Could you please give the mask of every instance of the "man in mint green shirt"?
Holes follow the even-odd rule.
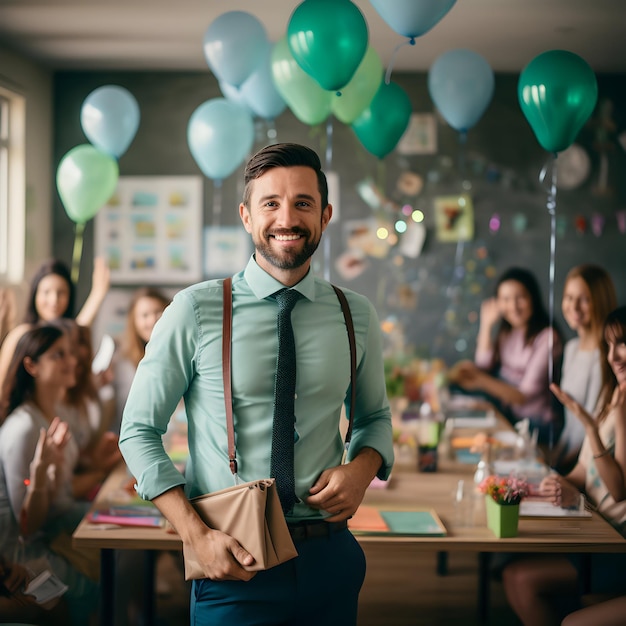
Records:
[[[249,481],[270,476],[277,341],[276,327],[277,305],[272,295],[287,286],[301,294],[291,315],[295,338],[297,366],[294,443],[296,504],[286,514],[299,556],[279,566],[256,574],[243,568],[252,564],[253,558],[235,539],[205,525],[188,502],[188,498],[234,485],[229,465],[222,377],[222,280],[206,281],[179,292],[156,325],[128,397],[121,428],[120,446],[141,496],[154,502],[200,559],[207,579],[193,581],[192,624],[355,624],[359,592],[366,571],[362,550],[349,532],[345,521],[356,511],[373,476],[387,479],[393,462],[391,420],[383,373],[382,342],[377,314],[369,301],[355,292],[345,291],[354,321],[357,352],[356,399],[354,429],[346,464],[342,464],[341,410],[350,397],[350,351],[342,311],[331,284],[310,274],[311,258],[332,215],[325,176],[315,151],[296,144],[277,144],[261,149],[246,166],[244,197],[239,209],[243,226],[251,236],[256,250],[247,267],[233,278],[232,385],[239,479]],[[161,438],[181,396],[185,402],[188,424],[190,460],[188,472],[183,478],[164,451]]]

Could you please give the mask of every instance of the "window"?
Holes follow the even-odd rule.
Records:
[[[20,95],[0,86],[0,283],[17,284],[23,279],[24,269],[25,237],[25,99]]]

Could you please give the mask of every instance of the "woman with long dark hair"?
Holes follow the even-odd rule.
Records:
[[[61,318],[75,318],[75,287],[68,267],[59,259],[51,259],[41,265],[31,280],[26,312],[22,322],[7,334],[0,347],[0,387],[1,387],[14,351],[20,337],[36,323],[50,321]],[[91,326],[109,289],[110,281],[110,271],[103,258],[95,258],[90,293],[76,318],[77,323],[83,326]]]
[[[538,430],[538,438],[541,443],[549,444],[556,440],[562,427],[562,412],[556,404],[549,389],[550,382],[559,380],[562,342],[559,332],[549,325],[549,316],[543,304],[539,286],[533,274],[526,269],[513,267],[500,276],[496,284],[494,297],[483,302],[481,306],[479,331],[477,339],[475,362],[464,361],[457,364],[450,370],[450,380],[462,388],[474,392],[483,392],[512,423],[528,418],[532,430]],[[552,381],[549,376],[550,362],[553,366]]]
[[[84,624],[95,603],[96,584],[53,549],[62,536],[69,537],[86,512],[89,503],[77,503],[72,494],[72,479],[78,456],[77,446],[70,436],[68,424],[58,416],[59,402],[68,389],[75,384],[76,361],[67,335],[59,326],[39,325],[25,332],[17,344],[2,391],[2,406],[0,410],[0,552],[11,558],[16,547],[20,545],[16,560],[21,562],[45,558],[55,573],[69,588],[65,596],[73,616],[73,623]]]

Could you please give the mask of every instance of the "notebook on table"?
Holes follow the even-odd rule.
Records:
[[[349,529],[355,534],[368,534],[406,536],[447,536],[447,531],[434,509],[428,508],[405,511],[380,510],[372,506],[362,505],[348,522]]]

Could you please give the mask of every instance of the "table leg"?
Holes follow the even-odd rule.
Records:
[[[444,551],[437,552],[437,565],[436,570],[438,576],[446,576],[448,572],[448,553]]]
[[[480,623],[486,623],[488,619],[490,596],[490,577],[489,573],[491,557],[491,553],[480,552],[478,555],[479,562],[478,573],[478,618]]]
[[[114,617],[115,595],[114,589],[115,565],[114,550],[110,549],[101,549],[101,561],[100,565],[101,577],[100,583],[101,587],[100,600],[100,622],[101,626],[114,626]]]
[[[144,553],[144,579],[143,600],[144,604],[143,609],[144,625],[151,626],[154,624],[155,610],[155,567],[157,551],[147,549]]]

